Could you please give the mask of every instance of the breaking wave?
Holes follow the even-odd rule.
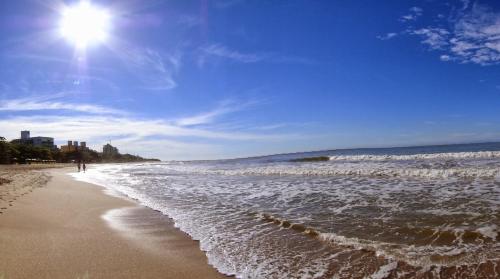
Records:
[[[444,153],[424,154],[402,155],[344,155],[330,156],[330,161],[401,161],[416,160],[457,159],[483,159],[500,158],[500,151],[480,151],[476,152],[464,152]]]

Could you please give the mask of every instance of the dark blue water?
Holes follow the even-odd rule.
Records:
[[[488,142],[486,143],[475,143],[459,144],[439,145],[419,146],[399,147],[377,148],[366,148],[344,149],[325,150],[321,151],[302,152],[283,154],[278,154],[254,157],[220,160],[219,163],[235,163],[233,161],[255,163],[262,162],[266,163],[275,162],[280,162],[303,158],[326,156],[340,156],[363,155],[404,155],[427,154],[452,153],[465,152],[496,151],[500,151],[500,142]]]

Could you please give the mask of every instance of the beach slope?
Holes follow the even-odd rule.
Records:
[[[185,234],[175,228],[169,219],[155,211],[139,206],[128,200],[104,194],[101,187],[76,181],[66,174],[67,170],[60,169],[47,171],[51,177],[45,187],[38,188],[32,192],[19,198],[0,215],[0,278],[227,278],[208,265],[204,252],[199,250],[198,243],[192,240]]]

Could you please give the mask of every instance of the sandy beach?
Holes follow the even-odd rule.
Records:
[[[1,202],[0,227],[0,278],[227,278],[208,265],[206,255],[199,249],[198,242],[192,240],[189,236],[175,228],[171,220],[157,212],[138,205],[131,201],[105,194],[102,187],[73,180],[67,173],[68,169],[35,170],[8,168],[1,168],[0,173],[1,182],[0,187]]]

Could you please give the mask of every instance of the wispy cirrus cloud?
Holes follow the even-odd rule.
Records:
[[[224,115],[235,112],[243,110],[249,107],[258,103],[258,101],[238,102],[231,100],[226,100],[219,103],[217,107],[209,111],[204,112],[190,116],[182,118],[176,120],[175,123],[180,126],[192,126],[208,124],[212,123],[218,118]]]
[[[192,126],[212,123],[214,122],[216,118],[220,116],[228,113],[232,111],[230,108],[219,108],[214,110],[187,117],[176,120],[175,123],[180,126]]]
[[[67,64],[71,63],[73,61],[70,59],[66,59],[58,57],[47,55],[43,55],[31,53],[21,52],[11,52],[4,55],[8,57],[9,58],[27,60],[31,61],[50,62],[54,62],[58,63]]]
[[[279,142],[303,139],[303,135],[291,133],[285,131],[277,132],[268,127],[249,129],[242,129],[238,127],[224,126],[224,121],[219,121],[222,116],[237,112],[257,103],[253,101],[236,103],[235,101],[222,101],[213,109],[206,112],[198,113],[180,118],[146,118],[109,107],[86,104],[80,104],[64,102],[65,93],[0,101],[0,113],[9,112],[0,118],[0,127],[1,135],[10,139],[17,138],[20,130],[31,130],[33,134],[53,137],[60,143],[70,139],[85,140],[94,148],[99,150],[102,145],[111,139],[125,152],[133,153],[151,157],[159,157],[163,159],[190,159],[230,157],[223,145],[229,143],[247,144]],[[60,114],[63,109],[72,113],[66,115]],[[28,117],[22,112],[30,112]]]
[[[230,49],[224,45],[218,44],[212,44],[201,48],[200,49],[203,55],[214,56],[227,59],[232,60],[243,63],[255,63],[262,60],[266,57],[262,54],[250,53],[244,53],[234,50]]]
[[[247,53],[238,51],[230,48],[221,44],[211,44],[199,48],[198,66],[202,67],[206,63],[209,58],[218,58],[246,64],[262,62],[292,64],[313,64],[317,62],[305,57],[285,55],[279,53],[265,52],[257,52]]]
[[[20,130],[30,130],[33,134],[53,137],[60,142],[70,139],[86,140],[92,148],[98,149],[110,139],[121,149],[126,152],[165,159],[209,158],[202,154],[214,149],[212,147],[229,142],[251,143],[260,142],[266,143],[273,142],[280,142],[304,138],[300,135],[291,133],[253,133],[228,130],[224,131],[178,126],[175,122],[162,119],[143,119],[134,117],[93,115],[77,116],[54,116],[33,115],[29,116],[23,116],[5,117],[0,120],[0,130],[3,136],[10,138],[17,138]],[[215,152],[211,158],[225,156],[223,152]],[[169,150],[183,145],[183,150]],[[191,148],[200,148],[199,153]],[[135,144],[126,144],[131,142]],[[144,152],[149,150],[153,152]]]
[[[127,47],[123,46],[114,49],[114,51],[129,70],[129,72],[139,79],[142,84],[141,88],[156,91],[166,91],[175,88],[177,84],[175,77],[181,65],[181,59],[182,55],[178,50],[170,53],[164,53],[151,48],[142,48],[129,46]]]
[[[182,137],[192,137],[208,139],[237,140],[266,140],[283,138],[282,135],[270,134],[266,135],[262,134],[247,133],[235,131],[215,131],[206,129],[176,126],[175,122],[163,119],[144,119],[136,117],[126,116],[122,116],[88,115],[84,117],[66,116],[49,116],[37,115],[35,116],[21,116],[11,117],[0,121],[0,128],[7,128],[3,131],[13,129],[18,132],[19,127],[27,127],[40,132],[55,136],[70,134],[78,137],[93,138],[108,138],[112,137],[131,138],[144,138],[154,136],[163,136],[171,138]]]
[[[34,96],[22,98],[0,100],[0,111],[20,112],[25,111],[44,111],[55,110],[59,111],[63,110],[93,114],[119,114],[121,115],[126,114],[124,111],[102,106],[92,104],[72,103],[65,102],[56,99],[63,97],[68,94],[62,93],[44,96]]]

